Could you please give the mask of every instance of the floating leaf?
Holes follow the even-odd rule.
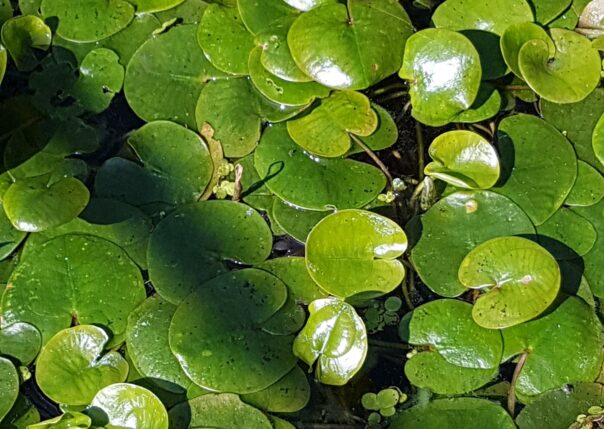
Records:
[[[132,57],[127,67],[124,85],[124,91],[129,104],[136,114],[147,121],[160,120],[170,120],[186,125],[192,129],[196,129],[195,110],[199,96],[206,82],[213,79],[225,77],[224,73],[214,68],[204,56],[196,41],[196,25],[181,25],[173,28],[167,32],[151,38],[141,46]]]
[[[111,384],[125,381],[128,373],[128,364],[119,353],[113,351],[103,354],[103,350],[108,347],[109,337],[102,328],[90,325],[80,325],[60,331],[48,341],[41,351],[37,361],[36,381],[43,393],[56,402],[71,405],[86,405],[90,403],[99,390]]]
[[[204,13],[197,34],[197,40],[209,61],[218,69],[224,72],[235,75],[248,75],[248,57],[254,46],[254,38],[245,27],[237,8],[226,7],[218,4],[210,4]]]
[[[351,149],[353,135],[364,136],[370,136],[376,129],[378,125],[378,116],[372,108],[368,98],[360,93],[352,91],[339,91],[334,93],[329,97],[321,101],[319,105],[307,115],[300,118],[288,121],[287,126],[289,134],[296,143],[309,152],[324,157],[338,157],[347,153]]]
[[[266,321],[282,307],[287,297],[287,288],[277,277],[256,269],[245,269],[219,276],[197,288],[178,306],[170,327],[170,346],[188,376],[198,385],[211,390],[251,393],[261,390],[273,384],[291,370],[295,364],[295,357],[291,354],[292,336],[274,336],[261,329]]]
[[[6,47],[17,68],[21,71],[32,71],[39,63],[36,51],[46,51],[50,46],[52,39],[52,33],[50,28],[45,24],[43,20],[36,16],[19,16],[10,19],[2,25],[1,36],[3,45]]]
[[[241,396],[243,401],[263,410],[270,412],[281,412],[288,413],[300,411],[307,405],[310,399],[310,387],[305,373],[297,365],[292,371],[274,384],[261,391]]]
[[[543,98],[556,103],[574,103],[585,99],[598,85],[600,81],[601,62],[598,51],[592,47],[589,40],[573,31],[553,28],[549,31],[556,48],[556,53],[552,56],[550,52],[550,46],[542,40],[532,40],[523,45],[519,52],[518,63],[521,72],[524,79],[531,88]]]
[[[142,387],[125,383],[118,383],[106,387],[97,393],[90,405],[89,412],[96,424],[103,424],[110,428],[123,428],[168,429],[168,413],[159,399],[150,391]]]
[[[484,399],[472,398],[453,398],[451,399],[437,399],[423,406],[415,406],[398,415],[391,425],[389,429],[400,429],[418,427],[426,429],[482,429],[486,427],[502,429],[515,429],[515,425],[509,414],[496,403]]]
[[[59,416],[32,425],[28,425],[26,429],[52,429],[75,428],[90,428],[92,424],[92,421],[89,416],[78,412],[67,412]]]
[[[3,387],[0,390],[0,422],[8,414],[17,399],[19,391],[19,377],[17,371],[12,362],[0,356],[0,383]]]
[[[155,14],[164,25],[167,23],[174,22],[175,19],[182,20],[183,24],[198,24],[200,21],[208,5],[208,3],[203,0],[186,0],[178,6]]]
[[[492,238],[508,235],[534,234],[534,227],[525,213],[508,198],[489,191],[477,191],[473,192],[456,192],[440,200],[425,214],[419,220],[423,229],[420,239],[410,252],[413,264],[419,275],[426,285],[440,295],[451,297],[459,295],[465,291],[457,277],[459,266],[466,254],[477,245]]]
[[[577,178],[574,185],[566,199],[565,204],[571,206],[589,206],[597,203],[604,198],[604,176],[591,166],[583,161],[578,161],[578,171]]]
[[[41,336],[39,331],[33,326],[27,323],[16,323],[3,327],[0,331],[0,355],[5,356],[9,356],[15,359],[24,365],[29,365],[35,359],[39,352],[41,347]]]
[[[572,0],[530,0],[530,2],[533,6],[535,10],[535,18],[536,22],[544,25],[548,24],[563,13],[570,5],[572,2]]]
[[[308,236],[315,225],[329,214],[329,212],[324,212],[301,209],[290,205],[275,197],[272,209],[273,218],[286,233],[302,243],[306,242]]]
[[[5,259],[11,255],[15,251],[25,238],[27,234],[26,232],[15,229],[11,222],[7,216],[1,202],[0,204],[0,259]]]
[[[201,284],[227,271],[226,261],[231,260],[243,264],[257,264],[268,258],[272,245],[272,235],[268,226],[262,217],[256,211],[245,205],[228,201],[206,201],[181,207],[163,220],[152,233],[148,249],[149,276],[160,296],[176,305]],[[203,270],[198,269],[203,265]]]
[[[255,35],[266,32],[272,32],[274,28],[280,26],[281,23],[288,20],[287,18],[298,16],[298,11],[290,6],[285,2],[281,0],[267,0],[263,1],[253,0],[237,0],[238,9],[242,19],[249,32]],[[283,40],[286,45],[286,38]]]
[[[145,12],[158,12],[170,9],[182,4],[186,0],[131,0],[129,1],[135,5],[137,14],[141,14]]]
[[[592,291],[597,297],[604,297],[604,266],[602,263],[604,256],[604,199],[598,203],[588,207],[576,207],[572,210],[588,220],[595,228],[598,234],[596,241],[590,252],[586,254],[583,258],[585,266],[585,272],[584,274],[588,281]]]
[[[477,29],[460,31],[461,33],[471,41],[479,54],[480,58],[482,73],[482,77],[483,81],[490,80],[494,80],[505,76],[509,71],[503,56],[500,47],[501,38],[497,35],[488,31]]]
[[[314,227],[308,238],[306,246],[306,259],[309,273],[321,288],[333,295],[345,298],[360,294],[382,295],[391,291],[403,281],[405,274],[404,266],[398,259],[407,248],[407,238],[403,230],[394,221],[374,213],[362,210],[343,210],[327,216]]]
[[[471,189],[487,189],[493,186],[498,180],[500,171],[499,160],[496,150],[488,141],[478,134],[468,131],[457,130],[442,134],[435,139],[430,146],[429,153],[434,161],[428,164],[425,169],[425,174],[445,181],[457,187]]]
[[[78,42],[95,42],[106,38],[118,32],[127,26],[134,18],[134,7],[128,1],[120,0],[42,0],[41,7],[41,14],[46,19],[54,19],[58,20],[57,34],[66,39]]]
[[[309,307],[310,316],[305,327],[296,338],[293,348],[295,354],[311,367],[316,364],[315,373],[316,378],[322,383],[332,385],[344,385],[359,371],[366,357],[368,345],[365,325],[352,306],[335,298],[326,298],[313,301]]]
[[[518,62],[519,53],[522,47],[528,42],[534,40],[542,40],[548,47],[550,55],[555,55],[556,51],[556,46],[546,31],[540,26],[532,22],[522,22],[513,24],[507,27],[501,36],[500,45],[503,57],[506,63],[516,76],[522,78],[522,74]]]
[[[587,220],[569,209],[562,207],[554,215],[544,223],[536,228],[538,235],[538,241],[557,259],[573,259],[586,254],[593,248],[597,238],[597,233],[593,225]]]
[[[209,427],[219,429],[244,428],[249,429],[272,429],[273,427],[264,413],[257,409],[242,402],[237,395],[226,393],[221,394],[210,394],[204,395],[178,405],[171,409],[169,414],[171,425],[176,429],[185,429],[191,427]]]
[[[453,121],[463,123],[472,123],[481,122],[491,118],[498,114],[502,107],[502,98],[500,93],[492,84],[483,82],[480,87],[478,94],[472,105],[469,109],[463,111],[454,117]]]
[[[410,95],[413,108],[412,113],[415,119],[430,126],[442,126],[452,121],[456,115],[471,107],[479,91],[482,73],[479,54],[471,41],[464,36],[451,30],[441,29],[426,29],[412,35],[407,42],[405,49],[404,61],[399,73],[400,77],[410,82]]]
[[[142,278],[138,268],[118,246],[99,238],[80,235],[66,235],[51,240],[40,247],[38,252],[23,260],[13,272],[9,280],[9,285],[2,298],[3,326],[22,321],[36,326],[42,334],[44,344],[57,332],[72,325],[74,320],[84,324],[96,324],[108,327],[116,339],[125,332],[127,315],[145,298],[145,293]]]
[[[497,0],[486,2],[479,0],[448,0],[440,5],[433,14],[432,20],[437,28],[447,28],[456,31],[473,29],[487,31],[500,35],[512,24],[517,23],[533,21],[533,13],[529,4],[524,0]]]
[[[559,388],[567,383],[595,380],[599,373],[603,358],[601,344],[602,338],[600,322],[592,309],[579,298],[569,297],[551,313],[539,319],[504,330],[504,359],[508,359],[515,355],[528,352],[527,357],[516,382],[516,391],[528,400],[532,397],[551,389]]]
[[[502,168],[502,180],[496,191],[509,197],[521,207],[536,225],[542,224],[557,211],[568,195],[576,179],[577,171],[576,156],[568,140],[552,126],[534,116],[521,114],[505,118],[499,125],[497,138]]]
[[[597,159],[598,159],[601,165],[604,165],[604,114],[602,114],[594,129],[592,141],[593,150]]]
[[[74,178],[68,177],[50,184],[48,176],[36,177],[18,180],[10,186],[3,196],[3,203],[6,214],[15,228],[21,231],[32,232],[38,232],[67,223],[79,215],[86,206],[89,199],[89,191],[82,182]]]
[[[377,0],[370,3],[360,0],[352,0],[346,5],[331,2],[301,15],[292,25],[288,35],[288,43],[294,59],[303,72],[321,84],[334,89],[365,89],[397,71],[402,64],[403,46],[413,30],[409,17],[399,3],[391,0]]]
[[[378,117],[378,125],[375,131],[370,136],[358,136],[359,139],[373,151],[378,151],[389,148],[395,144],[399,138],[398,127],[393,118],[387,110],[380,106],[374,103],[371,103],[372,108],[376,113]],[[364,149],[357,145],[353,145],[347,154],[352,154],[364,152]]]
[[[0,43],[0,84],[1,84],[5,74],[8,59],[8,55],[6,50],[4,46]]]
[[[309,156],[291,139],[284,125],[274,125],[267,128],[255,153],[255,167],[268,188],[280,198],[289,203],[302,208],[323,211],[334,205],[339,209],[362,207],[377,197],[386,184],[386,180],[381,171],[367,164],[347,159],[326,159]]]

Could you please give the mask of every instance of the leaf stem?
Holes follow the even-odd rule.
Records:
[[[403,89],[407,87],[401,82],[396,82],[391,84],[390,84],[380,88],[378,88],[371,92],[370,96],[375,96],[389,92],[390,90],[397,89]]]
[[[515,367],[510,387],[508,394],[508,398],[507,403],[508,411],[513,418],[515,414],[516,398],[516,383],[522,369],[526,361],[528,354],[526,351],[521,354]]]
[[[406,91],[397,91],[397,92],[390,94],[385,97],[379,99],[378,101],[381,103],[394,99],[399,98],[401,98],[407,95],[409,93]]]
[[[423,129],[420,123],[416,121],[415,125],[416,133],[416,137],[418,156],[418,175],[421,182],[424,178],[425,156],[425,144],[424,140]]]
[[[352,134],[350,134],[351,139],[360,147],[365,151],[365,152],[374,162],[382,171],[387,178],[390,185],[392,187],[393,179],[387,167],[371,149],[356,136]]]
[[[504,91],[520,91],[531,90],[531,88],[529,86],[525,85],[504,85],[497,88]]]

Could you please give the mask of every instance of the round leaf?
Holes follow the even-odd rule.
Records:
[[[0,357],[0,383],[3,387],[0,390],[0,422],[8,414],[17,399],[19,391],[19,376],[16,369],[10,360]]]
[[[580,256],[586,255],[593,247],[597,238],[597,233],[594,227],[589,221],[572,211],[566,208],[561,208],[549,219],[543,224],[537,227],[538,241],[557,259],[574,259]]]
[[[584,274],[588,281],[592,291],[597,297],[604,297],[604,266],[602,263],[604,256],[604,199],[598,203],[588,207],[576,207],[572,210],[585,218],[595,227],[597,234],[597,238],[595,243],[591,250],[583,257],[585,273]]]
[[[409,81],[410,85],[410,95],[413,108],[412,113],[415,119],[427,125],[434,126],[441,126],[448,123],[461,112],[471,107],[479,91],[482,73],[479,54],[471,41],[464,36],[451,30],[441,29],[426,29],[412,35],[407,42],[405,49],[404,61],[399,73],[400,77]]]
[[[391,0],[378,0],[370,3],[360,0],[351,0],[346,5],[335,3],[321,6],[301,15],[292,25],[288,35],[288,43],[294,59],[303,72],[321,84],[334,89],[365,89],[397,71],[401,65],[405,41],[413,31],[409,17],[399,3]]]
[[[360,140],[372,150],[375,151],[386,149],[394,145],[399,139],[398,127],[395,121],[388,111],[382,107],[372,102],[372,107],[378,117],[378,125],[376,130],[369,136],[358,136]],[[350,149],[348,154],[352,154],[364,152],[364,149],[357,145],[353,145]]]
[[[13,272],[9,280],[9,286],[2,297],[3,321],[4,326],[21,321],[30,323],[38,328],[42,333],[43,343],[47,342],[55,333],[72,325],[74,321],[84,324],[96,324],[108,327],[116,338],[123,334],[126,328],[126,317],[145,297],[143,282],[139,269],[119,247],[103,239],[80,235],[66,235],[51,240],[40,247],[39,251],[22,261]]]
[[[300,411],[308,404],[310,397],[310,386],[305,373],[300,367],[296,366],[292,371],[274,384],[261,391],[241,396],[244,402],[269,412],[281,412],[290,413]]]
[[[535,21],[544,25],[549,23],[559,16],[569,7],[573,0],[530,0],[535,10]]]
[[[152,233],[148,251],[149,277],[161,297],[175,304],[183,300],[190,292],[201,284],[227,270],[226,261],[230,260],[243,264],[256,264],[265,260],[270,254],[272,245],[272,235],[268,226],[262,217],[255,211],[246,205],[227,201],[207,201],[181,207],[163,220]]]
[[[2,204],[0,202],[0,259],[4,259],[14,252],[25,238],[27,234],[26,232],[15,229],[11,222],[7,216]]]
[[[0,355],[9,356],[17,360],[24,365],[28,365],[35,359],[39,352],[41,347],[41,336],[39,331],[33,326],[27,323],[16,323],[3,327],[0,331]]]
[[[118,383],[106,387],[97,393],[90,405],[89,413],[93,416],[93,422],[105,425],[110,428],[136,429],[140,428],[151,429],[168,429],[168,414],[163,404],[152,392],[142,387],[125,383]]]
[[[323,100],[311,113],[300,118],[291,120],[287,122],[288,133],[295,142],[307,151],[322,157],[338,157],[344,155],[350,150],[352,143],[350,134],[362,136],[371,136],[378,126],[378,116],[372,108],[368,98],[360,93],[352,91],[339,91],[333,93],[330,97]]]
[[[324,298],[312,302],[309,307],[310,316],[304,328],[296,338],[293,347],[294,353],[311,367],[316,364],[315,376],[321,383],[338,386],[346,384],[362,367],[367,353],[367,335],[364,323],[352,306],[335,298]]]
[[[403,230],[394,221],[374,213],[362,210],[343,210],[327,216],[314,227],[308,238],[306,246],[306,259],[309,273],[321,288],[333,295],[345,298],[360,294],[382,295],[391,291],[402,282],[405,275],[404,265],[397,259],[403,254],[407,247],[407,238]]]
[[[139,14],[146,12],[157,12],[170,9],[182,4],[186,0],[130,0],[131,4],[132,2],[136,8],[136,12]]]
[[[428,151],[434,161],[428,164],[425,169],[425,174],[445,181],[460,188],[477,189],[487,189],[493,186],[498,180],[500,171],[499,160],[496,150],[488,141],[478,134],[468,131],[457,130],[442,134],[433,141]]]
[[[198,385],[211,390],[250,393],[264,389],[279,380],[295,366],[295,358],[291,352],[293,338],[289,336],[273,336],[262,329],[263,324],[283,306],[287,297],[287,287],[276,277],[257,269],[246,269],[219,276],[195,289],[177,308],[170,327],[170,347],[188,376]]]
[[[491,329],[498,329],[520,324],[537,316],[550,306],[556,297],[561,286],[561,276],[559,267],[556,261],[545,249],[531,241],[520,237],[500,237],[488,241],[474,248],[462,261],[459,271],[460,282],[466,287],[485,291],[476,301],[472,312],[474,319],[479,325]]]
[[[597,203],[604,198],[604,176],[586,162],[578,161],[578,172],[576,181],[565,201],[565,205],[574,206],[589,206]]]
[[[271,32],[289,17],[294,17],[298,15],[298,11],[281,0],[266,0],[262,1],[252,0],[237,0],[238,10],[245,25],[250,32],[255,35],[266,32]]]
[[[451,297],[461,295],[465,290],[458,280],[458,267],[467,253],[477,245],[492,238],[513,234],[534,234],[534,227],[524,212],[515,204],[507,198],[489,191],[466,191],[454,193],[442,199],[423,215],[419,220],[423,229],[420,239],[410,252],[413,264],[420,277],[427,286],[440,295]]]
[[[56,19],[58,23],[57,34],[66,39],[78,42],[92,42],[104,39],[118,32],[127,26],[134,18],[134,7],[128,1],[120,0],[43,0],[41,4],[41,14],[46,19]]]
[[[103,329],[90,325],[81,325],[60,331],[48,341],[41,351],[36,363],[36,382],[42,391],[55,402],[71,405],[86,405],[90,403],[99,390],[111,384],[125,381],[128,373],[128,364],[119,353],[113,351],[103,354],[103,350],[107,347],[110,338]]]
[[[328,215],[330,212],[325,212],[306,210],[294,207],[279,199],[275,198],[272,210],[273,217],[276,223],[288,234],[300,242],[305,243],[309,234],[316,224]]]
[[[50,28],[45,24],[43,20],[36,16],[19,16],[10,19],[2,25],[1,36],[3,45],[6,47],[17,68],[21,71],[32,71],[39,63],[36,51],[46,51],[50,46],[52,39],[52,33]]]
[[[326,159],[309,156],[291,139],[284,125],[274,125],[267,128],[255,153],[255,166],[258,173],[265,181],[268,188],[280,198],[289,203],[305,209],[323,211],[334,205],[338,209],[362,207],[376,198],[386,184],[386,180],[381,171],[367,164],[347,159]]]
[[[548,47],[550,55],[554,55],[557,50],[552,40],[544,29],[540,26],[532,22],[522,22],[513,24],[506,28],[501,37],[500,42],[500,46],[503,57],[506,63],[516,76],[522,77],[518,62],[519,53],[522,47],[528,42],[534,40],[540,40],[546,43]]]
[[[601,61],[598,51],[592,47],[589,40],[573,31],[554,28],[550,30],[551,36],[556,48],[556,55],[551,55],[550,46],[542,40],[530,40],[519,50],[518,65],[524,79],[535,92],[545,99],[557,103],[573,103],[585,99],[598,85],[600,81]]]

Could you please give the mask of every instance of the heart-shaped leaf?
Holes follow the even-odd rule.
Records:
[[[513,24],[507,27],[501,36],[500,45],[501,51],[504,59],[509,68],[513,71],[516,76],[523,77],[518,62],[519,53],[522,47],[528,42],[534,40],[540,40],[546,43],[548,47],[550,55],[554,55],[557,50],[552,40],[545,30],[540,26],[532,22],[522,22]]]
[[[326,159],[308,155],[291,139],[285,126],[280,124],[268,127],[264,132],[260,143],[255,152],[254,159],[256,169],[268,188],[277,196],[287,202],[301,208],[322,211],[334,206],[339,209],[362,207],[376,198],[386,184],[386,180],[381,171],[367,164],[347,159]]]
[[[19,376],[15,367],[11,361],[0,356],[0,382],[3,387],[0,390],[0,422],[8,414],[17,399],[19,391]]]
[[[36,177],[18,180],[9,187],[3,197],[3,205],[7,216],[15,228],[21,231],[30,232],[38,232],[67,223],[79,215],[86,206],[89,200],[89,191],[83,183],[75,178],[68,177],[50,184],[48,176]]]
[[[287,289],[281,280],[267,272],[255,269],[245,269],[217,277],[197,288],[179,305],[172,319],[170,330],[170,347],[189,377],[198,385],[211,390],[250,393],[264,389],[283,377],[295,366],[295,358],[291,352],[293,336],[273,336],[261,328],[283,305],[287,298]]]
[[[551,313],[539,319],[507,329],[503,331],[504,345],[504,359],[526,352],[527,356],[516,382],[516,392],[527,400],[548,390],[562,387],[567,383],[596,380],[603,362],[601,325],[593,310],[579,298],[569,297]]]
[[[5,356],[9,356],[15,359],[24,365],[28,365],[35,359],[39,352],[41,347],[41,336],[39,331],[33,326],[27,323],[16,323],[3,327],[0,331],[0,355]]]
[[[482,74],[479,54],[470,40],[459,33],[445,29],[426,29],[412,35],[407,42],[405,49],[404,61],[399,73],[400,77],[409,81],[410,85],[410,95],[413,108],[412,113],[417,120],[431,126],[442,126],[453,120],[456,115],[471,107],[477,96],[480,86]]]
[[[543,248],[530,240],[519,237],[499,237],[480,244],[467,254],[459,267],[459,280],[465,287],[485,291],[476,301],[472,312],[474,319],[479,325],[491,329],[498,329],[517,325],[534,318],[547,309],[557,296],[561,283],[560,269],[554,258]]]
[[[132,4],[124,0],[42,0],[40,8],[42,16],[46,19],[54,19],[58,21],[57,34],[66,39],[78,42],[95,42],[106,38],[118,32],[127,26],[133,20],[135,11]]]
[[[300,15],[292,25],[288,35],[288,43],[294,59],[303,72],[324,86],[336,89],[365,89],[397,71],[402,64],[403,46],[413,30],[409,17],[398,2],[390,0],[351,0],[345,5],[337,3],[327,4]]]
[[[501,195],[487,191],[464,192],[454,193],[442,199],[418,220],[422,229],[419,240],[411,250],[413,264],[420,277],[427,286],[440,295],[451,297],[461,295],[465,290],[458,280],[458,267],[467,253],[477,245],[492,238],[513,234],[535,234],[534,227],[525,213],[509,199]]]
[[[243,264],[257,264],[268,258],[272,245],[272,235],[268,226],[260,214],[246,205],[227,201],[207,201],[181,207],[163,220],[152,233],[148,249],[149,276],[160,296],[170,302],[176,304],[182,301],[192,291],[208,280],[227,271],[226,261],[230,260]]]
[[[567,139],[553,127],[536,117],[523,114],[506,117],[499,125],[497,137],[502,169],[502,180],[496,189],[497,192],[507,196],[519,205],[537,226],[542,224],[553,215],[564,202],[576,179],[577,172],[576,155]]]
[[[36,16],[29,16],[25,15],[12,18],[2,25],[1,36],[2,42],[8,51],[16,66],[21,71],[31,71],[40,63],[36,54],[36,50],[41,51],[46,51],[50,46],[52,39],[52,33],[50,28],[45,24],[43,20]]]
[[[287,124],[288,132],[294,141],[307,151],[322,157],[338,157],[347,153],[351,148],[353,136],[370,136],[376,129],[378,125],[378,116],[372,108],[368,98],[359,92],[349,91],[337,91],[327,98],[321,101],[319,105],[308,114],[298,119],[289,120]]]
[[[435,139],[430,146],[429,153],[433,160],[425,169],[425,174],[445,181],[457,187],[471,189],[487,189],[493,186],[498,180],[500,171],[499,160],[496,150],[488,141],[478,134],[468,131],[457,130],[442,134]]]
[[[21,321],[30,323],[38,328],[42,334],[43,344],[59,331],[72,325],[74,321],[84,324],[96,324],[108,327],[116,339],[125,332],[127,315],[146,297],[140,270],[119,247],[103,239],[82,235],[66,235],[51,240],[39,247],[39,251],[20,262],[13,272],[9,280],[9,284],[2,298],[3,325],[9,325]]]
[[[335,298],[324,298],[312,302],[309,307],[310,316],[304,328],[296,338],[293,347],[294,353],[311,367],[316,364],[315,373],[316,378],[322,383],[337,386],[346,384],[360,369],[364,362],[368,350],[367,335],[365,325],[352,306]]]
[[[133,429],[137,428],[154,429],[168,429],[168,413],[158,397],[148,390],[136,385],[124,383],[118,383],[105,387],[96,394],[87,411],[95,424],[111,428],[118,428]]]
[[[41,351],[37,361],[36,382],[43,392],[55,402],[71,405],[86,405],[90,403],[99,390],[111,384],[125,381],[128,373],[128,364],[119,353],[112,351],[104,354],[103,350],[107,348],[109,337],[103,329],[92,325],[81,325],[60,331],[48,341]]]
[[[598,85],[600,81],[601,63],[599,53],[591,44],[589,40],[573,31],[553,28],[550,33],[556,49],[555,55],[551,55],[550,46],[542,40],[530,40],[520,48],[518,59],[518,65],[524,79],[533,90],[545,99],[560,104],[577,102],[586,98]]]
[[[314,227],[308,238],[306,246],[306,259],[309,273],[321,288],[333,295],[345,298],[360,294],[382,295],[391,291],[402,282],[405,275],[404,265],[397,259],[403,254],[407,247],[407,238],[403,230],[394,222],[389,219],[372,212],[361,210],[343,210],[327,216]]]
[[[524,0],[493,0],[486,2],[479,0],[448,0],[440,5],[433,14],[432,20],[436,27],[448,28],[456,31],[474,29],[488,31],[500,35],[512,24],[517,23],[533,21],[533,12],[529,4]]]
[[[238,396],[230,393],[225,393],[221,394],[207,394],[177,405],[171,409],[169,415],[171,424],[176,428],[198,427],[202,428],[209,427],[217,429],[245,428],[248,429],[272,429],[273,427],[265,414],[253,407],[242,402]]]
[[[589,206],[597,203],[604,198],[604,176],[588,163],[578,160],[578,172],[576,181],[565,201],[565,205],[572,206]]]
[[[397,124],[389,112],[382,107],[374,103],[371,103],[372,108],[376,113],[378,117],[378,125],[375,131],[370,136],[357,136],[361,141],[373,151],[379,151],[393,146],[398,140],[399,136]],[[349,155],[364,152],[364,149],[358,145],[352,145],[348,153]]]

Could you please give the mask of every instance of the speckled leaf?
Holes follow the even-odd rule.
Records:
[[[307,377],[300,367],[296,366],[294,369],[274,384],[265,389],[258,392],[242,395],[243,401],[258,408],[269,412],[286,413],[292,413],[302,410],[309,402],[311,392]]]
[[[567,208],[562,207],[551,217],[544,223],[536,228],[538,235],[538,240],[542,246],[548,250],[556,259],[574,259],[588,253],[593,247],[597,238],[597,233],[593,225],[586,219]]]
[[[370,136],[358,136],[360,140],[372,150],[375,151],[386,149],[394,145],[398,140],[399,136],[398,127],[395,121],[389,112],[382,107],[374,103],[371,103],[372,108],[376,113],[378,117],[378,125],[375,131]],[[364,149],[358,145],[353,145],[347,154],[352,154],[364,152]]]
[[[290,205],[278,198],[275,198],[272,209],[273,218],[285,232],[300,242],[305,243],[309,234],[316,224],[328,215],[330,212],[324,212],[301,209]]]
[[[578,161],[578,172],[576,181],[565,201],[565,205],[574,206],[589,206],[597,203],[604,198],[604,176],[593,167],[587,163],[582,161]]]

